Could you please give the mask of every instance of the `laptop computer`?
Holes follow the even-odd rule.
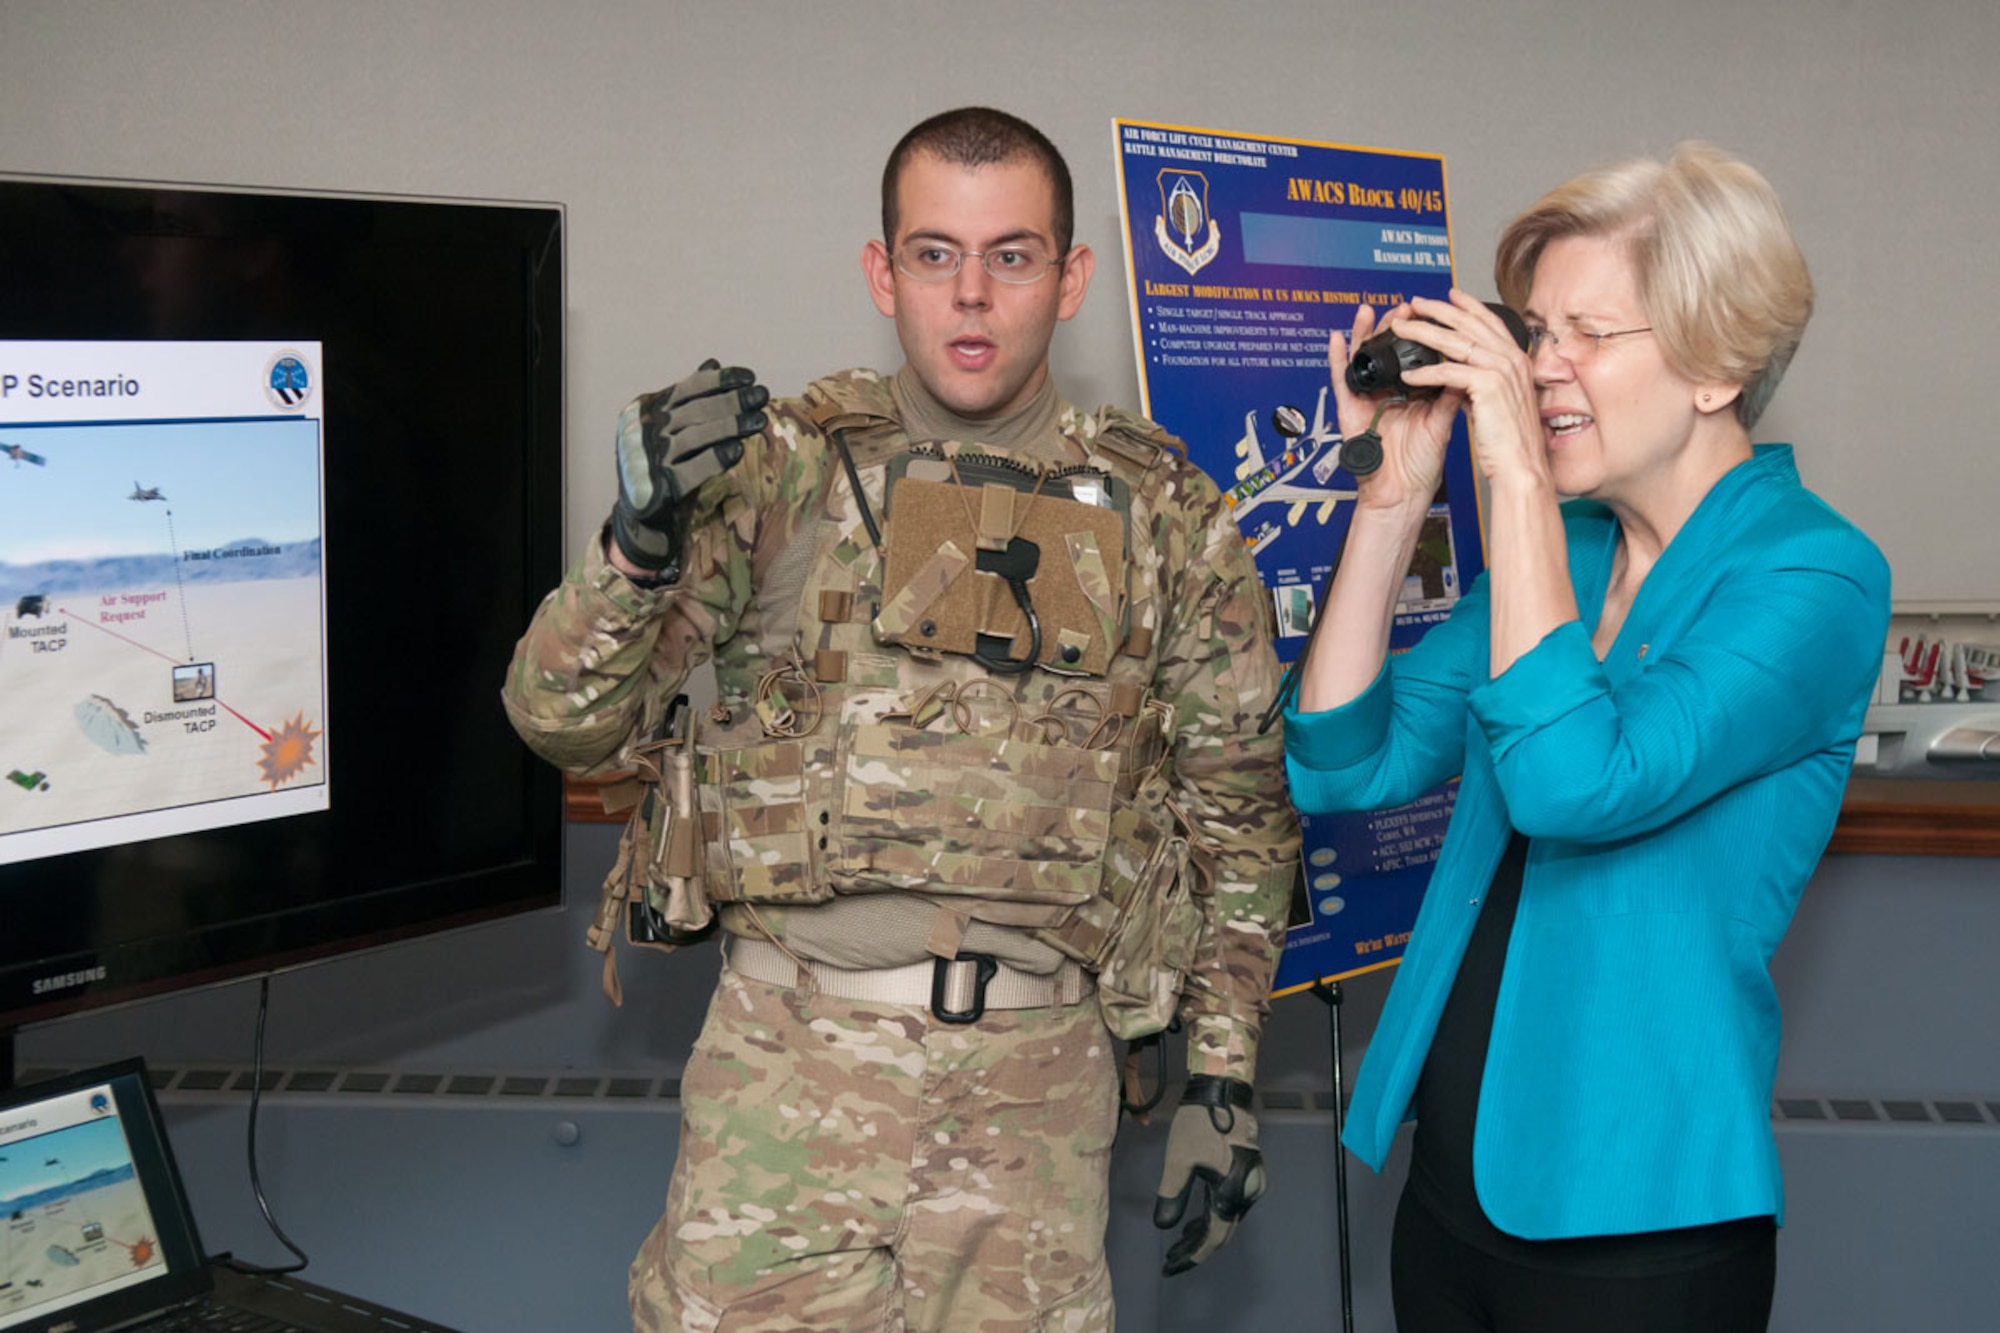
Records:
[[[286,1277],[261,1278],[238,1273],[207,1261],[143,1062],[135,1058],[0,1092],[0,1333],[120,1333],[174,1329],[223,1329],[262,1333],[450,1333],[440,1327]]]

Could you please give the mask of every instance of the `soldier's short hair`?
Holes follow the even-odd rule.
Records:
[[[896,245],[898,223],[898,188],[903,167],[918,152],[930,153],[945,162],[970,168],[1027,160],[1039,165],[1051,183],[1054,197],[1053,237],[1058,257],[1068,254],[1075,220],[1071,174],[1060,151],[1041,131],[1020,118],[992,108],[971,106],[946,111],[928,118],[906,133],[891,152],[883,173],[881,201],[884,244],[892,248]]]

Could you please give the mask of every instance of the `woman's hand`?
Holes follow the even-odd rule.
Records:
[[[1405,384],[1443,390],[1436,403],[1453,402],[1465,408],[1479,467],[1489,482],[1523,481],[1548,485],[1550,478],[1532,362],[1499,318],[1480,301],[1454,288],[1446,301],[1419,298],[1393,313],[1388,326],[1399,336],[1437,351],[1443,361],[1403,372]]]
[[[1382,440],[1383,460],[1379,470],[1358,479],[1357,504],[1363,508],[1427,507],[1441,483],[1446,450],[1454,418],[1464,401],[1456,391],[1421,400],[1394,400],[1360,397],[1349,390],[1344,372],[1354,350],[1380,327],[1396,328],[1411,321],[1412,306],[1406,303],[1387,311],[1379,323],[1371,306],[1358,306],[1349,338],[1335,330],[1329,338],[1329,365],[1342,437],[1349,440],[1372,427]]]
[[[1439,388],[1443,399],[1457,396],[1464,404],[1479,466],[1489,484],[1486,531],[1491,602],[1489,671],[1496,680],[1559,625],[1578,618],[1563,530],[1540,413],[1534,366],[1495,313],[1456,288],[1447,302],[1420,299],[1412,303],[1412,316],[1393,322],[1397,334],[1439,352],[1442,362],[1403,372],[1406,385]]]
[[[1379,328],[1372,307],[1358,307],[1349,340],[1336,331],[1329,337],[1329,362],[1342,439],[1349,442],[1372,428],[1381,439],[1381,466],[1358,480],[1356,508],[1341,549],[1337,568],[1306,653],[1299,680],[1298,708],[1311,713],[1340,706],[1360,696],[1378,677],[1387,654],[1392,623],[1419,536],[1440,483],[1453,422],[1465,400],[1456,390],[1421,399],[1381,400],[1356,396],[1347,387],[1345,373],[1352,350]],[[1381,322],[1386,327],[1411,320],[1412,306],[1403,303],[1388,311]]]

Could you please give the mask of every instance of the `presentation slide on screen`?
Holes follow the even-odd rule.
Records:
[[[0,1124],[0,1251],[0,1330],[113,1290],[149,1280],[166,1272],[158,1231],[141,1186],[109,1085],[79,1091],[38,1107],[18,1122]]]
[[[0,342],[0,864],[326,809],[329,801],[323,550],[324,489],[321,348],[316,342]]]

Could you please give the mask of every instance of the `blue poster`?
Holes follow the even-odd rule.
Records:
[[[1128,120],[1113,120],[1142,404],[1147,414],[1188,443],[1191,456],[1221,486],[1271,596],[1280,661],[1291,663],[1301,652],[1351,517],[1355,480],[1341,465],[1342,444],[1329,385],[1328,335],[1347,329],[1362,302],[1381,311],[1412,296],[1445,297],[1454,279],[1443,158]],[[1399,961],[1454,804],[1456,781],[1396,810],[1302,818],[1304,846],[1275,993],[1283,994]],[[1405,649],[1441,620],[1484,567],[1473,464],[1461,417],[1437,497],[1398,605],[1391,651]]]

